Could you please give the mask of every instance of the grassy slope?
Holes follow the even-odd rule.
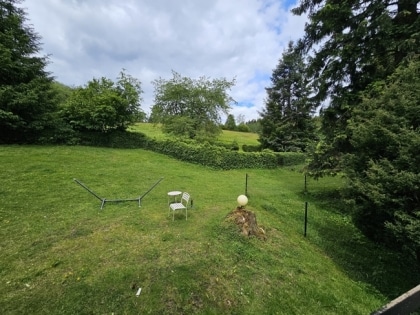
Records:
[[[161,126],[157,124],[156,125],[151,123],[138,123],[134,125],[129,127],[129,131],[141,132],[147,135],[148,137],[158,139],[164,139],[168,136],[162,133]]]
[[[231,144],[235,140],[241,148],[243,144],[249,145],[259,145],[258,138],[258,134],[254,133],[249,133],[239,132],[235,131],[223,130],[221,134],[218,139],[219,142],[227,144]],[[131,126],[130,129],[132,131],[141,132],[152,138],[163,139],[167,136],[162,133],[159,125],[155,125],[150,123],[138,123],[134,126]]]
[[[399,262],[397,256],[386,252],[367,241],[354,229],[347,218],[329,204],[316,201],[339,185],[339,179],[308,183],[310,194],[302,195],[303,179],[300,173],[288,169],[217,171],[176,161],[165,156],[141,150],[124,150],[78,147],[48,147],[2,146],[0,150],[0,198],[0,258],[0,307],[4,314],[167,314],[181,313],[236,314],[366,314],[415,285],[419,278],[409,261]],[[245,173],[249,174],[248,182],[249,204],[247,208],[256,212],[258,221],[267,231],[268,241],[243,238],[230,226],[223,223],[223,219],[236,205],[236,197],[245,190]],[[168,213],[166,192],[174,189],[191,192],[195,206],[189,213],[188,222],[181,212],[173,219]],[[133,198],[147,191],[161,176],[165,179],[143,199],[141,209],[135,202],[109,203],[100,211],[100,201],[71,180],[78,178],[101,196],[107,198]],[[308,237],[302,237],[304,200],[310,200]],[[138,287],[142,288],[141,297],[134,296]]]
[[[238,143],[241,148],[243,144],[249,145],[259,145],[258,138],[258,134],[254,133],[247,133],[235,131],[225,130],[224,129],[222,133],[217,140],[223,143],[230,144],[234,141]]]

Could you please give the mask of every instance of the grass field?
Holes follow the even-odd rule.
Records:
[[[236,132],[238,131],[223,130],[217,140],[219,142],[230,145],[234,140],[238,144],[241,149],[243,144],[249,145],[259,145],[258,138],[258,134],[254,133]],[[160,140],[165,139],[168,135],[163,134],[159,125],[155,125],[150,123],[137,123],[137,124],[129,128],[130,131],[141,132],[148,136],[148,137],[153,138]]]
[[[294,169],[220,171],[180,162],[162,155],[142,150],[132,150],[72,147],[0,146],[0,251],[0,309],[3,314],[345,314],[368,314],[417,284],[420,279],[413,260],[389,252],[365,239],[352,225],[347,215],[341,212],[337,191],[341,184],[340,178],[308,181],[308,193],[303,193],[303,175]],[[248,178],[249,203],[246,208],[256,213],[258,222],[266,231],[267,241],[240,236],[235,227],[225,223],[225,216],[235,208],[237,195],[244,193],[246,173]],[[189,191],[195,203],[186,220],[183,213],[177,213],[174,222],[168,212],[167,192],[173,190]],[[76,177],[101,197],[120,199],[137,197],[145,192],[162,177],[162,181],[143,198],[141,207],[135,202],[107,203],[102,211],[100,201],[72,180]],[[303,236],[304,201],[309,201],[307,238]],[[142,289],[140,296],[136,296],[138,288]]]
[[[159,124],[145,123],[137,123],[136,125],[130,126],[128,130],[131,131],[137,132],[141,132],[148,136],[148,137],[160,140],[167,138],[168,136],[163,133],[160,125]]]

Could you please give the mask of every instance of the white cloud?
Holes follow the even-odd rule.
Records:
[[[258,112],[264,107],[265,87],[270,85],[270,76],[288,42],[302,37],[305,18],[291,15],[290,10],[294,3],[277,0],[245,0],[237,1],[215,0],[185,0],[181,1],[159,0],[149,1],[137,0],[26,0],[21,6],[27,8],[29,22],[42,39],[42,53],[50,55],[49,69],[58,81],[71,86],[83,85],[94,77],[104,76],[114,80],[123,67],[130,74],[140,80],[144,91],[143,109],[147,112],[153,103],[153,86],[150,82],[160,77],[170,79],[172,69],[184,76],[195,78],[202,76],[213,78],[225,77],[229,80],[236,78],[237,83],[230,93],[239,104],[232,109],[233,116],[244,115],[246,120],[258,118]]]

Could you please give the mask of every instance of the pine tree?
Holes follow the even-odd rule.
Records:
[[[315,176],[342,172],[348,180],[347,198],[351,207],[354,220],[367,235],[376,240],[396,244],[400,248],[410,248],[420,261],[419,165],[419,83],[420,25],[418,0],[347,0],[302,0],[293,12],[297,14],[307,13],[309,18],[304,37],[300,42],[300,50],[312,53],[308,66],[308,75],[317,87],[316,98],[320,100],[331,99],[330,106],[321,112],[323,141],[318,144],[309,168]]]
[[[26,24],[26,12],[17,6],[22,1],[16,0],[0,0],[0,143],[21,142],[31,142],[36,141],[45,129],[51,125],[51,115],[55,110],[56,106],[51,86],[52,79],[45,70],[48,58],[35,55],[40,51],[40,38],[31,27]]]
[[[231,114],[230,113],[227,117],[226,121],[224,125],[224,128],[227,130],[236,130],[236,124],[234,116]]]
[[[395,73],[385,81],[372,83],[363,95],[363,101],[358,109],[354,110],[349,125],[352,135],[352,144],[355,148],[354,153],[346,155],[343,159],[344,171],[348,178],[347,193],[347,198],[353,206],[353,216],[358,226],[369,236],[378,241],[385,241],[394,245],[411,249],[420,263],[420,196],[419,192],[420,182],[420,93],[420,58],[414,59],[400,66]]]
[[[313,80],[317,92],[315,97],[320,101],[330,100],[329,106],[321,112],[322,122],[323,142],[319,144],[311,165],[312,171],[319,176],[328,173],[337,173],[341,169],[340,165],[341,157],[353,151],[351,143],[351,131],[347,129],[347,123],[351,117],[353,109],[361,102],[360,95],[370,83],[387,78],[407,56],[419,53],[420,23],[418,8],[418,0],[350,0],[346,1],[338,0],[301,0],[299,6],[291,11],[299,15],[304,13],[308,14],[309,20],[305,28],[305,35],[299,43],[300,48],[303,52],[311,55],[308,65],[308,79]]]
[[[268,94],[266,105],[261,114],[261,128],[259,140],[263,148],[267,148],[277,151],[306,151],[308,145],[315,139],[314,132],[315,127],[311,116],[316,108],[316,103],[312,102],[309,97],[311,92],[309,85],[305,78],[305,64],[302,55],[295,48],[293,42],[289,42],[288,48],[283,54],[278,65],[274,70],[271,78],[272,86],[266,89]]]

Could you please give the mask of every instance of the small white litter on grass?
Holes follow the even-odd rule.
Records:
[[[140,296],[142,288],[139,288],[136,294],[137,297]]]

